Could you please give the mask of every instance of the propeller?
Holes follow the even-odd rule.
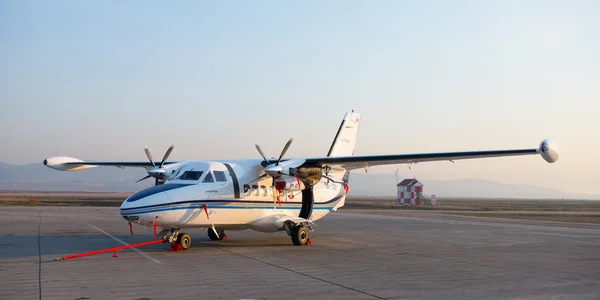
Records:
[[[276,163],[274,164],[270,163],[269,161],[264,154],[262,150],[258,144],[255,145],[259,153],[263,158],[266,163],[266,165],[264,168],[265,172],[270,176],[276,178],[280,177],[283,173],[283,168],[281,165],[281,161],[283,157],[289,148],[292,142],[293,142],[293,138],[291,138],[286,144],[283,149]]]
[[[275,196],[275,192],[279,193],[276,188],[276,179],[280,177],[283,173],[283,168],[280,163],[285,154],[293,141],[293,138],[291,138],[286,144],[283,149],[276,163],[274,164],[270,163],[264,154],[261,148],[258,144],[255,144],[257,150],[261,156],[264,160],[266,164],[264,168],[265,173],[252,181],[257,181],[262,179],[268,176],[272,177],[272,188],[274,201],[275,203],[275,198],[281,207],[279,196]]]
[[[148,147],[143,148],[146,154],[146,155],[153,167],[148,169],[147,168],[148,175],[141,179],[135,182],[140,182],[151,177],[155,177],[155,185],[158,185],[159,181],[159,179],[163,178],[165,175],[166,171],[163,167],[167,159],[172,151],[175,145],[171,145],[165,153],[159,166],[156,166],[156,165],[148,148]]]

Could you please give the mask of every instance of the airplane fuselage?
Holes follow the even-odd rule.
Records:
[[[324,178],[310,189],[300,189],[300,182],[296,183],[294,178],[280,178],[280,182],[291,182],[283,189],[274,188],[270,176],[259,181],[253,180],[261,175],[260,161],[247,160],[245,161],[198,161],[172,166],[169,170],[169,177],[164,184],[153,186],[135,193],[124,201],[120,210],[122,217],[129,221],[148,226],[156,223],[156,227],[169,228],[191,228],[195,227],[206,228],[214,226],[224,229],[235,230],[252,229],[265,232],[281,230],[270,223],[259,222],[264,218],[275,215],[281,215],[304,218],[313,221],[320,219],[331,211],[343,206],[347,190],[344,183],[337,183]]]

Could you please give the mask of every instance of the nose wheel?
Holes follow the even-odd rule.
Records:
[[[182,232],[180,234],[179,229],[171,229],[162,237],[163,241],[169,242],[171,246],[170,251],[177,251],[186,250],[191,247],[191,237],[189,234]]]
[[[177,243],[181,246],[182,250],[187,250],[191,245],[191,237],[186,233],[181,233],[178,238]]]

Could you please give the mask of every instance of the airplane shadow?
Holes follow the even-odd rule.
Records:
[[[31,259],[31,263],[39,263],[40,253],[44,262],[52,261],[56,258],[74,254],[122,246],[123,244],[106,235],[90,234],[63,235],[19,235],[8,234],[0,236],[0,262],[6,262],[16,259]],[[215,241],[210,240],[206,234],[192,234],[192,247],[184,252],[194,252],[206,250],[210,248],[237,248],[260,247],[295,247],[286,233],[273,233],[245,234],[238,236],[234,233],[228,233],[228,240]],[[128,244],[135,244],[160,239],[151,234],[139,234],[134,236],[128,235],[113,235],[118,239]],[[170,246],[167,242],[137,247],[141,251],[148,253],[163,253],[168,252]],[[117,254],[121,252],[132,251],[131,249],[118,250]],[[99,255],[110,255],[110,253],[104,253]]]
[[[4,261],[17,258],[33,258],[37,261],[39,256],[52,256],[61,257],[67,255],[121,246],[124,245],[119,242],[105,235],[91,234],[63,235],[13,235],[9,234],[0,236],[0,260]],[[141,235],[137,237],[133,236],[116,235],[115,237],[129,244],[143,242],[158,239],[151,235]],[[163,244],[147,245],[146,247],[159,247]],[[122,251],[131,251],[129,250],[119,250]]]

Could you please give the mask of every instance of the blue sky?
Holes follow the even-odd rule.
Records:
[[[404,165],[374,168],[371,172],[394,172],[398,166],[402,176],[429,179],[479,178],[559,188],[566,191],[600,194],[599,122],[600,103],[600,3],[596,1],[238,1],[222,2],[184,1],[0,1],[0,140],[1,161],[16,164],[40,162],[46,157],[60,155],[99,160],[145,160],[143,147],[147,145],[157,158],[172,144],[176,144],[171,159],[258,158],[254,143],[259,143],[268,155],[277,156],[288,138],[295,137],[287,156],[324,156],[345,112],[354,109],[363,114],[356,154],[401,153],[537,147],[542,138],[551,137],[560,144],[561,156],[556,164],[546,164],[539,156],[420,164],[409,169]]]

